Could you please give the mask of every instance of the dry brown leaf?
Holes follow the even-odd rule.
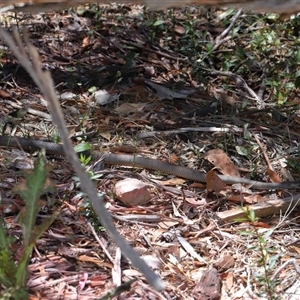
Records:
[[[205,199],[201,200],[196,200],[196,198],[191,198],[187,197],[186,196],[185,201],[193,206],[201,206],[207,204],[207,201]]]
[[[233,267],[235,263],[235,261],[231,254],[228,254],[222,257],[215,263],[215,267],[217,268],[219,272],[223,272]]]
[[[106,285],[107,279],[108,281],[109,276],[102,274],[100,275],[91,275],[89,278],[89,282],[91,283],[89,283],[92,288],[95,288],[101,286],[101,287]]]
[[[269,168],[267,169],[267,173],[269,177],[271,182],[281,182],[281,179],[279,175],[274,171]]]
[[[258,221],[253,224],[256,228],[270,228],[272,227],[268,224],[264,222]]]
[[[227,273],[226,282],[226,290],[230,291],[229,290],[233,287],[234,280],[234,277],[233,272],[231,272],[231,271]]]
[[[226,189],[226,185],[213,170],[212,170],[208,172],[206,176],[206,189],[209,191],[214,191],[217,193],[221,192],[221,191]]]
[[[90,36],[87,36],[83,39],[82,44],[82,48],[84,48],[90,45]]]
[[[255,203],[262,202],[266,201],[266,199],[260,195],[258,194],[246,196],[240,194],[238,195],[231,195],[227,197],[228,200],[237,203],[244,203],[251,204]]]
[[[165,186],[173,186],[182,185],[184,184],[186,180],[179,178],[171,178],[171,179],[163,181],[160,181],[160,185],[161,184]]]
[[[244,198],[247,204],[248,203],[256,203],[263,202],[267,201],[264,197],[258,194],[254,195],[246,196]]]
[[[160,236],[161,238],[161,236],[165,231],[166,233],[166,229],[162,228],[159,226],[160,227],[156,229],[152,234],[151,241],[153,242],[157,241]]]
[[[174,26],[174,30],[177,34],[181,35],[185,34],[186,30],[187,29],[183,26],[177,25]]]
[[[237,203],[241,204],[239,203],[244,203],[246,202],[242,194],[237,194],[239,195],[231,195],[227,197],[227,200],[233,202]]]
[[[239,107],[241,106],[241,102],[236,95],[230,95],[222,88],[210,88],[211,91],[215,97],[217,99],[223,103],[221,104],[225,107],[228,106],[235,107]]]
[[[206,159],[216,167],[222,174],[227,175],[238,177],[240,177],[240,175],[237,169],[231,160],[223,150],[219,149],[215,149],[208,151],[204,156],[205,160]]]
[[[189,186],[192,188],[198,188],[202,189],[205,188],[206,185],[202,183],[196,182],[193,183]]]
[[[0,97],[3,98],[10,98],[11,96],[9,93],[1,89],[0,90]]]
[[[101,124],[95,124],[96,130],[102,137],[108,140],[110,140],[111,136],[111,128],[109,124],[110,124],[110,117],[106,117],[105,119],[102,119]]]
[[[77,259],[80,261],[84,262],[88,262],[93,263],[99,266],[104,266],[106,264],[107,267],[107,263],[103,261],[98,259],[98,258],[85,255],[80,255]]]
[[[165,231],[165,229],[168,229],[173,227],[179,224],[179,222],[178,221],[174,221],[170,220],[172,221],[164,221],[159,223],[158,225]]]
[[[120,113],[126,114],[133,113],[134,113],[138,111],[142,111],[147,104],[148,103],[124,103],[114,110]]]

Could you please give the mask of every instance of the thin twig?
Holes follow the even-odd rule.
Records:
[[[250,88],[244,79],[240,76],[229,71],[224,71],[212,70],[214,71],[208,70],[210,71],[212,75],[216,75],[227,76],[235,80],[236,84],[241,87],[245,89],[256,101],[260,109],[264,109],[265,108],[265,104],[263,100],[261,99],[259,95],[255,93],[253,89]]]
[[[264,147],[260,141],[258,135],[256,134],[254,134],[254,137],[261,150],[263,155],[265,159],[269,169],[273,171],[274,171],[274,170],[270,161],[264,148]]]
[[[241,14],[243,10],[244,9],[239,9],[236,13],[231,22],[229,26],[216,38],[215,43],[213,49],[214,52],[217,48],[219,48],[221,44],[231,39],[233,37],[231,36],[227,36],[230,31],[233,27],[237,20]]]
[[[108,251],[106,247],[99,237],[94,228],[90,222],[87,222],[87,224],[94,236],[97,241],[101,247],[103,251],[106,255],[110,261],[111,262],[113,263],[114,261],[112,257]]]

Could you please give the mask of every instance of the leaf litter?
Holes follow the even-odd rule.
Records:
[[[50,299],[60,296],[64,299],[96,299],[122,280],[127,282],[134,277],[138,278],[129,292],[124,292],[123,299],[139,299],[146,293],[154,299],[172,298],[177,299],[201,299],[206,276],[213,276],[219,291],[219,276],[223,283],[222,292],[214,291],[220,299],[258,299],[255,295],[260,289],[256,276],[244,277],[250,266],[258,273],[262,272],[255,253],[247,248],[254,242],[239,234],[240,227],[251,227],[248,221],[232,225],[225,222],[231,214],[231,209],[241,212],[240,205],[273,203],[272,208],[262,214],[261,223],[255,223],[255,228],[262,230],[271,226],[276,228],[268,244],[282,254],[273,270],[280,274],[293,269],[280,269],[286,259],[293,258],[287,246],[299,240],[297,207],[290,208],[280,219],[276,216],[285,204],[275,205],[287,196],[286,192],[265,191],[257,193],[246,187],[228,187],[218,178],[217,173],[239,175],[264,181],[291,178],[297,180],[299,124],[298,120],[299,88],[290,88],[293,77],[289,73],[280,91],[277,86],[279,70],[294,55],[281,45],[262,46],[259,53],[254,39],[271,33],[266,30],[270,20],[262,15],[247,13],[236,21],[236,34],[227,39],[220,39],[228,24],[217,17],[223,10],[192,7],[161,12],[150,12],[143,7],[123,5],[99,7],[91,5],[58,12],[41,13],[37,15],[19,14],[17,19],[9,17],[10,22],[21,24],[29,29],[31,40],[38,49],[44,68],[51,70],[74,144],[86,141],[98,150],[132,153],[143,153],[150,157],[206,171],[208,175],[206,190],[204,185],[182,180],[166,174],[123,168],[104,169],[95,182],[111,213],[120,232],[141,255],[149,258],[167,284],[165,296],[159,296],[143,283],[139,274],[119,254],[106,232],[101,229],[68,164],[63,158],[48,157],[52,164],[51,179],[56,182],[56,192],[45,196],[45,201],[40,214],[51,214],[58,206],[61,214],[39,240],[30,262],[28,287],[32,299],[41,295]],[[3,133],[59,142],[59,137],[49,115],[46,101],[7,49],[2,56],[1,120]],[[24,204],[20,198],[11,194],[12,187],[22,181],[10,159],[12,153],[2,150],[0,160],[2,175],[2,194],[1,213],[10,227],[9,232],[17,236],[18,226],[12,217]],[[115,182],[132,177],[143,181],[150,187],[151,201],[146,205],[127,205],[118,201],[113,193]],[[290,50],[298,46],[291,37],[295,34],[292,24],[281,31],[283,40],[291,39]],[[112,95],[114,101],[100,105],[95,97],[96,92],[100,97]],[[286,286],[282,283],[276,290],[286,300],[285,290],[293,288],[293,282]],[[26,161],[27,156],[22,149],[16,149],[19,159]],[[91,223],[102,243],[97,241],[88,223]],[[288,66],[292,72],[298,67],[296,63]],[[274,105],[284,100],[285,106]]]

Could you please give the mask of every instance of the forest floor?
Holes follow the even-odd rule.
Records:
[[[101,171],[89,169],[119,232],[162,278],[166,286],[164,293],[156,292],[119,252],[92,210],[87,199],[80,191],[78,181],[69,163],[63,157],[47,156],[52,168],[50,177],[56,186],[56,192],[44,196],[38,222],[55,210],[60,213],[51,226],[40,238],[30,259],[28,287],[31,299],[96,299],[121,283],[138,278],[118,299],[299,299],[300,227],[298,203],[300,189],[284,190],[254,190],[250,186],[226,185],[218,178],[217,173],[244,177],[267,182],[300,180],[299,148],[300,130],[300,18],[295,16],[282,18],[278,15],[202,7],[188,7],[157,12],[152,12],[140,6],[113,5],[100,7],[90,5],[54,12],[35,14],[7,14],[2,22],[7,28],[14,23],[20,31],[27,27],[31,41],[38,50],[44,69],[51,71],[73,143],[89,142],[94,149],[106,152],[137,154],[208,172],[207,185],[151,170],[110,166]],[[0,91],[1,113],[1,127],[3,134],[60,142],[59,137],[45,99],[3,42],[0,55],[2,77]],[[0,152],[1,196],[0,212],[11,235],[19,238],[13,246],[16,262],[22,253],[21,230],[16,217],[24,205],[22,198],[11,189],[23,179],[19,171],[31,167],[35,156],[20,149],[10,149],[3,147]],[[114,193],[118,180],[136,178],[146,183],[151,197],[146,203],[120,201]]]

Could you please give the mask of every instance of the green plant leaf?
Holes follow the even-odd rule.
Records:
[[[229,8],[221,14],[219,15],[219,19],[221,20],[225,19],[231,15],[235,12],[235,9],[231,8]]]
[[[14,280],[16,272],[16,266],[13,259],[13,255],[9,248],[0,251],[0,281],[3,285],[7,287],[16,285],[15,284],[15,280]]]
[[[81,143],[75,146],[74,149],[76,153],[84,152],[86,151],[90,151],[91,149],[91,145],[89,143],[85,142]]]
[[[35,245],[37,241],[45,231],[46,231],[56,218],[58,216],[59,212],[55,212],[57,213],[52,214],[52,216],[47,219],[44,219],[41,225],[37,226],[35,226],[31,232],[30,238],[30,242],[25,249],[25,250],[20,261],[19,262],[16,273],[15,272],[16,282],[17,286],[24,286],[26,285],[27,277],[27,268],[30,256]]]
[[[254,222],[257,221],[256,214],[255,216],[255,211],[253,210],[249,210],[249,217],[250,221]]]
[[[54,190],[54,187],[48,179],[49,166],[46,164],[45,151],[41,151],[34,163],[34,169],[24,172],[23,172],[25,180],[19,184],[14,188],[14,192],[22,196],[26,204],[25,208],[23,208],[19,215],[19,219],[22,225],[23,237],[23,244],[24,248],[22,257],[19,262],[15,276],[16,287],[25,287],[26,283],[28,262],[32,251],[38,239],[56,218],[57,214],[53,214],[49,219],[44,220],[40,226],[35,226],[36,218],[41,206],[39,199],[42,194]]]
[[[245,222],[249,221],[248,220],[248,218],[246,217],[240,217],[235,219],[234,218],[234,222],[240,223]]]
[[[300,76],[299,76],[297,77],[296,78],[295,83],[295,87],[298,88],[300,88]]]
[[[4,227],[3,224],[3,220],[0,218],[0,251],[3,250],[7,250],[7,249],[15,240],[16,239],[7,235],[7,231]]]
[[[17,185],[13,190],[13,191],[21,196],[24,200],[26,204],[25,208],[23,208],[19,215],[19,221],[22,223],[24,248],[26,248],[29,244],[32,231],[35,225],[36,218],[41,206],[39,199],[41,195],[49,191],[53,191],[54,187],[47,178],[49,170],[50,170],[46,163],[45,152],[41,151],[35,161],[33,170],[28,170],[25,172],[21,172],[24,174],[25,180]]]
[[[165,21],[163,20],[158,20],[154,22],[153,25],[154,26],[159,26],[165,23]]]
[[[266,239],[270,238],[270,236],[274,233],[274,229],[269,229],[271,230],[267,230],[263,235],[263,238]]]
[[[298,50],[295,55],[293,61],[293,63],[298,64],[300,64],[300,50]]]

